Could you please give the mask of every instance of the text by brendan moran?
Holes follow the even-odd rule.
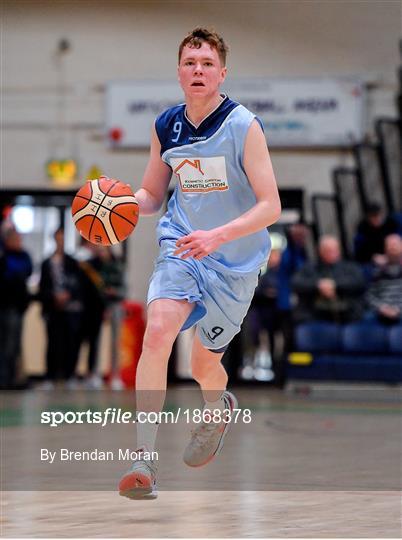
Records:
[[[45,448],[41,448],[40,455],[40,459],[51,464],[57,461],[65,462],[84,461],[134,461],[140,459],[158,461],[158,452],[135,451],[128,449],[118,449],[118,451],[107,451],[96,449],[89,451],[79,451],[63,448],[53,451]]]

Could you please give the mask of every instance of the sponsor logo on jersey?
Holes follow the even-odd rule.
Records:
[[[226,191],[229,187],[227,179],[225,157],[223,156],[212,157],[195,159],[191,158],[184,158],[180,159],[174,158],[171,161],[171,166],[179,181],[182,192],[199,193],[204,193],[212,191]]]

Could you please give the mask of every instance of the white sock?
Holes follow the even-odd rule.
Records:
[[[137,422],[137,449],[145,447],[147,451],[152,452],[154,451],[156,438],[159,425],[159,423],[155,422],[150,422],[146,421],[148,422],[142,423]]]

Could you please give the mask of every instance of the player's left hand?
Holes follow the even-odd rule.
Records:
[[[217,234],[214,230],[207,231],[203,230],[197,230],[186,236],[179,238],[176,243],[177,248],[174,252],[175,257],[180,255],[183,260],[190,257],[199,260],[203,258],[216,250],[222,243]]]

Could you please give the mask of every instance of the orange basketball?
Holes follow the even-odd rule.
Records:
[[[74,224],[83,237],[94,244],[110,245],[118,243],[126,239],[133,231],[138,221],[139,207],[134,195],[129,185],[125,184],[118,180],[103,176],[98,179],[89,181],[77,192],[72,204],[72,213]]]

